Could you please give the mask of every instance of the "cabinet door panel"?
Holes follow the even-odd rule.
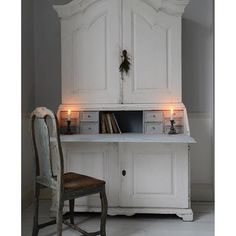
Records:
[[[114,144],[83,143],[78,143],[76,144],[64,144],[63,149],[65,161],[65,172],[74,172],[82,174],[101,179],[106,181],[106,191],[109,203],[109,206],[118,206],[118,193],[119,189],[118,170],[118,165],[117,148]],[[76,200],[75,204],[79,206],[98,207],[100,206],[100,198],[98,194],[85,197],[83,197]],[[65,204],[68,205],[68,202]]]
[[[142,0],[129,0],[124,1],[123,14],[123,40],[124,48],[131,54],[131,69],[129,74],[124,79],[124,103],[146,103],[169,102],[181,102],[181,73],[180,69],[181,65],[180,42],[181,37],[180,33],[180,17],[171,16],[161,11],[157,11]]]
[[[106,62],[107,58],[106,51],[106,17],[106,13],[96,19],[88,26],[82,26],[77,29],[73,34],[73,61],[74,73],[75,91],[79,93],[88,90],[88,91],[95,90],[106,90],[107,79]]]
[[[122,177],[122,186],[120,200],[121,206],[144,207],[188,207],[188,151],[186,145],[144,144],[122,144],[122,149],[121,147],[122,154],[120,154],[121,162],[121,169],[126,171],[126,175]]]
[[[119,20],[120,8],[119,1],[113,0],[95,1],[82,11],[80,11],[68,18],[62,20],[62,94],[62,99],[64,104],[69,103],[118,103],[120,94],[120,76],[118,71],[119,61]]]

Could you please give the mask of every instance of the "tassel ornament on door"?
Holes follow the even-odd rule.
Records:
[[[123,61],[122,62],[120,65],[119,70],[122,74],[123,75],[124,72],[125,72],[127,75],[130,68],[131,62],[130,64],[130,59],[127,54],[127,51],[125,50],[122,51],[122,56],[121,56]],[[123,76],[122,75],[122,79],[123,79]]]

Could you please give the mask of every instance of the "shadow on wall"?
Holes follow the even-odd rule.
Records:
[[[213,110],[213,28],[208,27],[200,24],[192,20],[187,19],[183,19],[182,42],[182,75],[183,81],[182,85],[183,97],[183,101],[187,108],[189,112],[206,112],[212,114]]]
[[[39,1],[35,1],[34,10],[34,32],[35,54],[35,106],[45,106],[51,109],[55,112],[57,111],[58,107],[61,103],[61,53],[60,46],[61,48],[60,27],[60,22],[55,11],[52,6],[54,4],[62,4],[69,1],[55,1],[41,0]]]

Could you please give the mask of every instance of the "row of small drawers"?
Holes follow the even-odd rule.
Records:
[[[170,126],[168,125],[169,126],[164,126],[163,123],[145,123],[144,126],[144,133],[149,134],[159,134],[163,133],[167,134],[170,130]],[[180,126],[175,126],[175,128],[178,134],[179,133],[183,133],[183,129],[182,125]]]
[[[143,115],[144,129],[144,133],[150,134],[167,133],[169,132],[170,126],[170,112],[168,111],[144,111]],[[82,111],[79,115],[79,128],[78,132],[82,134],[98,134],[99,132],[99,112],[97,111]],[[175,111],[173,115],[173,116],[175,120],[175,125],[178,133],[182,133],[182,125],[183,111]]]
[[[87,111],[85,112],[81,112],[80,119],[80,133],[83,134],[98,134],[99,132],[99,112],[95,111]]]
[[[170,111],[144,111],[144,133],[149,134],[168,133],[170,129]],[[175,111],[173,115],[173,117],[175,120],[175,122],[177,133],[182,133],[182,127],[183,111]]]
[[[170,116],[170,111],[144,111],[144,122],[162,122],[166,119],[168,119],[169,121],[171,114]],[[173,116],[173,118],[178,120],[178,119],[183,118],[183,111],[174,111]]]

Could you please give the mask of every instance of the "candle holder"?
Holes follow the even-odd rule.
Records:
[[[70,124],[71,126],[71,121],[69,120],[67,120],[67,125],[66,134],[72,134],[71,128]]]
[[[171,135],[173,134],[177,134],[176,130],[174,126],[175,121],[174,120],[170,120],[171,125],[170,130],[168,134],[172,134]]]

